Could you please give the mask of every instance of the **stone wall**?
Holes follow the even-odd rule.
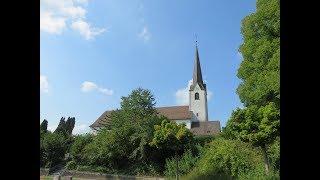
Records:
[[[164,180],[164,178],[160,177],[150,177],[134,176],[118,175],[106,174],[102,173],[86,172],[69,170],[65,170],[62,175],[62,177],[67,176],[71,176],[74,178],[80,178],[93,180],[109,180],[113,179],[124,180]],[[48,172],[48,169],[40,169],[40,176],[46,176]]]

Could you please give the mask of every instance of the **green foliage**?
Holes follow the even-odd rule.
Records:
[[[163,120],[160,125],[156,125],[154,135],[152,140],[150,143],[151,146],[155,146],[159,149],[166,149],[177,153],[178,154],[182,154],[185,150],[190,148],[192,144],[193,140],[193,134],[186,128],[184,124],[179,124],[179,125],[174,122],[167,120]]]
[[[249,144],[236,140],[226,140],[222,138],[218,138],[211,143],[209,148],[205,151],[204,155],[200,158],[192,172],[185,178],[188,179],[208,179],[214,177],[232,178],[236,178],[241,174],[246,174],[253,171],[258,172],[263,172],[263,164],[261,154],[253,147]]]
[[[51,167],[56,165],[62,162],[65,156],[66,151],[65,140],[65,136],[60,133],[46,133],[42,136],[44,137],[40,139],[41,148],[43,152],[42,153],[42,158],[45,163],[46,168],[47,167]]]
[[[66,136],[71,136],[72,134],[72,132],[74,128],[75,122],[75,118],[73,117],[68,117],[67,121],[66,122],[64,117],[63,116],[60,120],[60,121],[55,131],[53,132],[56,133],[61,133],[65,135]]]
[[[42,132],[46,133],[47,131],[48,122],[45,118],[40,125],[40,132]]]
[[[164,164],[160,162],[165,161],[166,156],[162,156],[161,153],[149,145],[149,142],[153,139],[154,125],[158,125],[166,118],[157,116],[154,106],[155,102],[153,96],[150,91],[139,88],[133,91],[128,97],[122,97],[121,108],[111,114],[110,122],[94,137],[92,142],[85,146],[82,157],[83,164],[93,168],[98,167],[105,167],[105,172],[115,172],[125,174],[146,174],[151,173],[156,174],[162,171]]]
[[[195,136],[194,139],[195,143],[201,145],[199,146],[204,146],[213,141],[215,138],[213,135],[204,135],[200,136]]]
[[[280,99],[280,0],[257,0],[257,11],[248,16],[243,19],[241,31],[243,36],[243,43],[239,49],[243,57],[243,60],[238,71],[237,76],[242,80],[243,80],[237,90],[238,95],[245,106],[253,105],[264,106],[273,101],[277,107],[279,107]]]
[[[231,117],[227,123],[225,131],[228,137],[235,139],[239,139],[246,142],[250,142],[258,146],[263,146],[270,143],[274,141],[275,138],[279,136],[280,128],[280,111],[276,108],[275,104],[271,102],[267,106],[259,107],[255,105],[242,109],[238,109],[232,113]]]
[[[268,157],[270,158],[271,164],[275,172],[276,171],[280,171],[280,139],[279,137],[273,142],[275,143],[270,144],[268,147],[267,154],[268,152]]]
[[[87,144],[91,143],[93,139],[93,135],[89,134],[85,134],[83,135],[78,135],[74,137],[74,141],[71,146],[70,150],[70,154],[73,162],[78,165],[82,164],[84,161],[84,150]]]
[[[152,93],[148,90],[142,89],[143,88],[140,88],[133,90],[130,95],[126,97],[122,97],[121,108],[122,111],[125,111],[125,115],[133,122],[142,120],[146,117],[154,115],[156,111],[154,107],[156,103],[155,104],[155,99]]]
[[[78,165],[75,161],[71,160],[72,161],[67,162],[65,167],[66,167],[67,170],[76,170],[76,169]]]
[[[184,175],[190,172],[196,163],[199,157],[194,155],[193,154],[191,150],[187,150],[178,161],[179,173],[180,175]],[[175,158],[171,158],[166,160],[166,168],[164,174],[168,177],[173,177],[176,175],[176,171],[177,167],[176,166],[176,162]]]

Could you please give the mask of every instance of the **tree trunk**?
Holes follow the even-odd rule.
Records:
[[[265,172],[267,176],[269,173],[270,165],[267,153],[267,149],[265,144],[261,146],[264,159],[265,168]]]

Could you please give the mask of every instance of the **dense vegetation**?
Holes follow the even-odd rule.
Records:
[[[211,136],[200,136],[196,137],[185,127],[169,121],[166,117],[159,116],[155,109],[155,99],[149,90],[139,88],[134,90],[126,97],[122,97],[121,107],[112,113],[109,122],[97,134],[71,135],[75,124],[75,118],[61,119],[57,129],[53,132],[47,131],[48,121],[44,120],[40,126],[40,167],[50,167],[60,164],[65,164],[68,169],[83,171],[92,171],[108,173],[138,175],[159,175],[173,178],[178,174],[184,179],[279,179],[280,167],[280,78],[280,15],[279,0],[257,0],[257,12],[245,17],[242,23],[243,44],[240,46],[239,50],[243,56],[243,60],[238,70],[238,76],[242,81],[237,92],[244,106],[233,111],[231,116],[221,134],[215,137]]]

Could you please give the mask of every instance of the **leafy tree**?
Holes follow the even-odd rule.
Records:
[[[245,106],[255,105],[264,106],[273,101],[277,107],[279,107],[280,99],[280,0],[257,0],[256,12],[248,16],[243,19],[241,31],[243,36],[243,43],[239,49],[243,57],[243,60],[238,71],[237,75],[242,81],[237,90],[238,95]]]
[[[244,18],[241,30],[244,42],[239,49],[243,56],[243,60],[238,70],[238,76],[242,81],[237,90],[239,97],[245,108],[236,110],[232,113],[231,117],[226,126],[224,134],[228,137],[241,139],[243,141],[252,143],[257,146],[261,147],[264,156],[266,173],[268,174],[270,167],[269,159],[267,153],[267,146],[274,141],[279,134],[280,124],[280,0],[258,0],[256,12]]]
[[[74,163],[79,165],[83,163],[84,161],[84,148],[85,148],[87,144],[91,143],[93,139],[93,136],[90,134],[86,134],[84,135],[79,135],[75,136],[74,141],[71,146],[70,151],[70,153],[72,160]]]
[[[48,122],[45,118],[40,125],[40,131],[44,132],[45,134],[47,131]]]
[[[64,117],[63,116],[60,120],[60,121],[55,131],[53,132],[56,133],[61,133],[65,135],[66,136],[71,136],[75,125],[75,117],[68,117],[67,121],[66,122]]]
[[[166,120],[162,120],[161,125],[156,125],[154,135],[152,140],[150,143],[151,146],[154,146],[161,150],[165,149],[175,153],[175,155],[177,167],[176,177],[178,178],[178,156],[183,154],[185,150],[190,149],[193,141],[193,134],[186,128],[184,124],[179,125],[174,122]]]
[[[121,108],[122,111],[125,111],[125,114],[133,121],[139,121],[145,118],[145,117],[149,117],[155,114],[156,112],[155,108],[154,107],[156,103],[155,104],[155,99],[152,93],[148,90],[142,89],[143,88],[138,88],[134,90],[133,90],[130,95],[126,97],[122,97]]]
[[[55,133],[61,133],[65,134],[65,125],[66,127],[65,123],[66,125],[65,119],[63,116],[60,120],[60,121],[57,127],[54,132]]]
[[[75,124],[75,117],[68,117],[67,121],[65,123],[65,127],[66,135],[67,133],[70,137],[72,134],[72,132],[74,128]]]
[[[39,141],[41,141],[41,145],[43,149],[43,155],[45,158],[47,167],[52,167],[62,162],[65,156],[66,151],[65,140],[64,136],[62,134],[58,133],[46,133],[42,139]]]
[[[270,172],[269,171],[270,167],[269,159],[267,153],[267,148],[268,144],[272,143],[279,135],[280,123],[279,118],[280,120],[280,114],[279,109],[277,109],[275,104],[271,102],[266,106],[259,107],[254,105],[244,109],[238,109],[232,113],[231,117],[227,123],[225,133],[231,138],[239,139],[243,141],[252,143],[253,145],[261,147],[264,156],[266,173]]]
[[[163,156],[154,148],[149,145],[149,143],[152,139],[155,125],[159,125],[164,118],[157,115],[156,111],[154,107],[155,103],[154,97],[150,91],[139,88],[134,90],[126,97],[122,97],[121,108],[113,112],[111,115],[109,123],[105,125],[105,128],[99,131],[96,137],[94,137],[93,142],[89,144],[85,147],[86,160],[89,165],[100,167],[106,167],[106,171],[110,172],[115,170],[126,169],[128,173],[136,174],[139,173],[146,173],[149,171],[158,171],[159,167],[149,167],[157,164],[164,164],[165,160],[165,156]]]
[[[133,150],[130,154],[129,159],[136,161],[144,162],[149,161],[152,156],[152,150],[148,144],[152,138],[154,129],[154,125],[160,124],[164,117],[159,117],[156,112],[155,107],[155,99],[153,95],[150,91],[141,88],[137,88],[130,93],[127,97],[122,97],[121,105],[121,109],[112,113],[111,118],[111,122],[107,127],[113,131],[122,131],[122,129],[130,129],[131,134],[126,134],[129,138],[128,143],[132,146]]]

